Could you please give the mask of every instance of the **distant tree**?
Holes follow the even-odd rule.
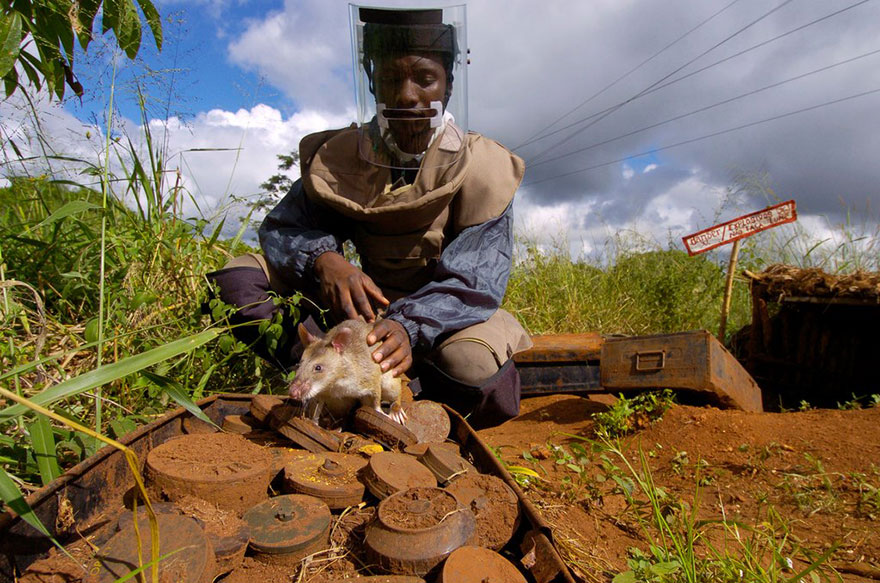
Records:
[[[77,95],[82,95],[83,89],[74,72],[74,38],[78,41],[84,52],[95,35],[96,17],[100,11],[101,33],[113,32],[118,45],[131,60],[136,56],[141,45],[142,29],[138,5],[159,50],[162,44],[162,31],[160,15],[150,0],[119,0],[0,0],[0,76],[4,80],[6,97],[10,96],[22,85],[19,81],[19,68],[38,91],[45,85],[50,95],[62,99],[67,86]]]
[[[280,162],[277,167],[278,171],[259,186],[263,191],[257,200],[251,203],[251,207],[259,216],[274,207],[280,200],[291,188],[294,182],[285,172],[289,171],[293,166],[299,163],[299,156],[298,151],[292,150],[289,154],[276,156]]]

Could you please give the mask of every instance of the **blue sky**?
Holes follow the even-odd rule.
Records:
[[[833,238],[835,226],[847,221],[875,230],[880,199],[880,115],[880,43],[876,39],[880,2],[852,0],[680,0],[510,1],[468,0],[468,87],[470,128],[501,142],[526,160],[527,174],[516,200],[517,230],[550,245],[548,233],[564,233],[574,254],[602,249],[609,236],[636,229],[661,244],[780,200],[796,199],[801,224],[819,238]],[[224,213],[233,197],[256,196],[261,182],[276,170],[275,154],[294,150],[304,134],[351,123],[354,111],[347,3],[343,0],[159,0],[158,10],[183,24],[165,24],[166,43],[161,57],[154,56],[146,39],[142,60],[156,70],[177,67],[170,116],[166,121],[167,85],[149,82],[151,130],[161,133],[201,214]],[[88,94],[82,105],[72,99],[61,109],[45,105],[42,123],[57,135],[59,147],[84,156],[100,151],[99,128],[88,128],[107,107],[109,55],[96,50],[77,69]],[[118,130],[137,136],[140,118],[129,87],[121,82],[116,99],[124,98]],[[5,131],[24,142],[26,122],[15,117],[12,103],[0,104]],[[656,148],[665,148],[649,157],[633,157]],[[412,5],[397,0],[377,5]],[[525,145],[536,133],[545,137]]]

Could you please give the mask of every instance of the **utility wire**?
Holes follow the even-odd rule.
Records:
[[[668,79],[704,56],[771,15],[793,1],[794,0],[784,0],[782,2],[770,10],[726,37],[720,41],[653,83],[632,97],[612,108],[606,113],[585,126],[575,131],[555,144],[547,148],[533,158],[539,158],[551,150],[565,143],[580,133],[626,105],[642,96],[648,91]]]
[[[527,138],[526,141],[512,149],[515,151],[537,140],[543,139],[542,133],[548,130],[565,118],[593,100],[643,66],[703,26],[728,9],[739,0],[733,0],[716,12],[680,36],[628,71],[583,101],[579,104]]]
[[[568,157],[651,129],[694,115],[773,88],[820,73],[845,64],[880,53],[880,48],[872,51],[786,79],[739,95],[653,124],[580,148],[571,152],[529,164],[529,169]]]
[[[641,94],[638,98],[643,97],[698,74],[716,66],[776,41],[845,12],[868,2],[870,0],[861,0],[853,4],[828,14],[805,24],[801,25],[781,34],[761,42],[701,68],[648,90]],[[543,136],[548,137],[601,115],[615,110],[627,102],[623,102],[576,121]]]
[[[639,153],[609,161],[561,174],[523,184],[522,186],[526,187],[557,179],[622,162],[631,159],[649,155],[665,150],[685,145],[727,133],[751,127],[761,124],[821,108],[827,106],[863,97],[880,92],[880,88],[875,89],[804,108],[781,114],[760,120],[725,129],[698,137],[666,145]]]

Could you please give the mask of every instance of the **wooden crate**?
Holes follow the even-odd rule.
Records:
[[[626,338],[607,338],[601,347],[600,376],[602,387],[609,391],[654,388],[664,388],[692,391],[721,406],[759,412],[763,410],[761,392],[758,386],[749,374],[715,337],[705,330],[689,332]]]

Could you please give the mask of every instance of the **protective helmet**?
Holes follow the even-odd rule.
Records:
[[[462,47],[466,47],[464,6],[428,9],[404,9],[351,6],[351,24],[359,134],[359,152],[365,160],[378,165],[392,167],[412,167],[417,164],[447,165],[455,162],[464,146],[467,123],[466,59],[462,59]]]

